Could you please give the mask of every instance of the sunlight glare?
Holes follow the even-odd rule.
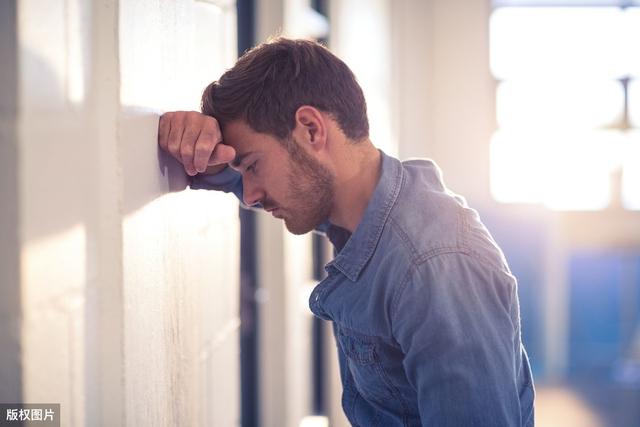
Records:
[[[619,124],[623,118],[624,95],[623,87],[619,82],[612,80],[565,80],[540,79],[531,81],[504,82],[499,85],[496,96],[497,119],[500,129],[537,128],[543,127],[548,130],[559,128],[596,128]]]
[[[611,198],[611,172],[620,166],[621,150],[621,133],[612,131],[529,133],[497,131],[491,142],[491,193],[497,201],[509,203],[540,203],[553,210],[597,210],[607,207]]]
[[[627,34],[625,38],[625,49],[626,53],[627,67],[630,75],[640,78],[640,43],[638,42],[640,39],[640,7],[631,7],[626,9],[624,13],[625,23],[625,30]],[[635,4],[640,6],[640,1]]]
[[[538,78],[543,75],[556,77],[560,75],[590,77],[613,79],[624,76],[626,71],[625,27],[623,23],[623,10],[615,7],[600,7],[596,8],[582,7],[516,7],[496,9],[490,19],[490,65],[494,76],[499,79],[512,79],[529,77]]]

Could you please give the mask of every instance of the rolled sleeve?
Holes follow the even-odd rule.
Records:
[[[464,253],[453,252],[434,256],[415,266],[398,291],[392,314],[393,333],[405,356],[403,362],[407,377],[417,393],[421,421],[424,426],[520,426],[521,422],[518,388],[514,381],[520,363],[519,326],[515,281],[511,275],[491,264]]]

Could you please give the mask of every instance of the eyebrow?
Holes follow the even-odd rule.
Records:
[[[239,167],[246,157],[254,153],[251,151],[240,155],[237,155],[234,160],[230,163],[231,166],[235,168],[239,168]]]

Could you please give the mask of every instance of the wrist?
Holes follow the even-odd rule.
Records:
[[[222,164],[220,165],[216,165],[208,166],[206,170],[200,174],[207,175],[215,175],[223,171],[227,166],[226,164]]]

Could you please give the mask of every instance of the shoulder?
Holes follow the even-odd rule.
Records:
[[[395,205],[390,215],[389,230],[395,237],[402,240],[411,253],[413,264],[419,264],[431,257],[447,253],[457,253],[471,255],[488,261],[496,267],[501,268],[505,267],[504,257],[475,210],[470,207],[464,198],[446,187],[441,170],[434,161],[427,159],[413,159],[402,162],[403,182]]]
[[[399,237],[409,246],[414,256],[419,258],[429,252],[448,249],[462,248],[463,244],[460,240],[464,219],[462,214],[467,203],[461,197],[454,194],[445,187],[440,169],[433,161],[426,159],[414,159],[402,162],[403,174],[403,182],[396,202],[390,216],[389,226],[392,233]]]

